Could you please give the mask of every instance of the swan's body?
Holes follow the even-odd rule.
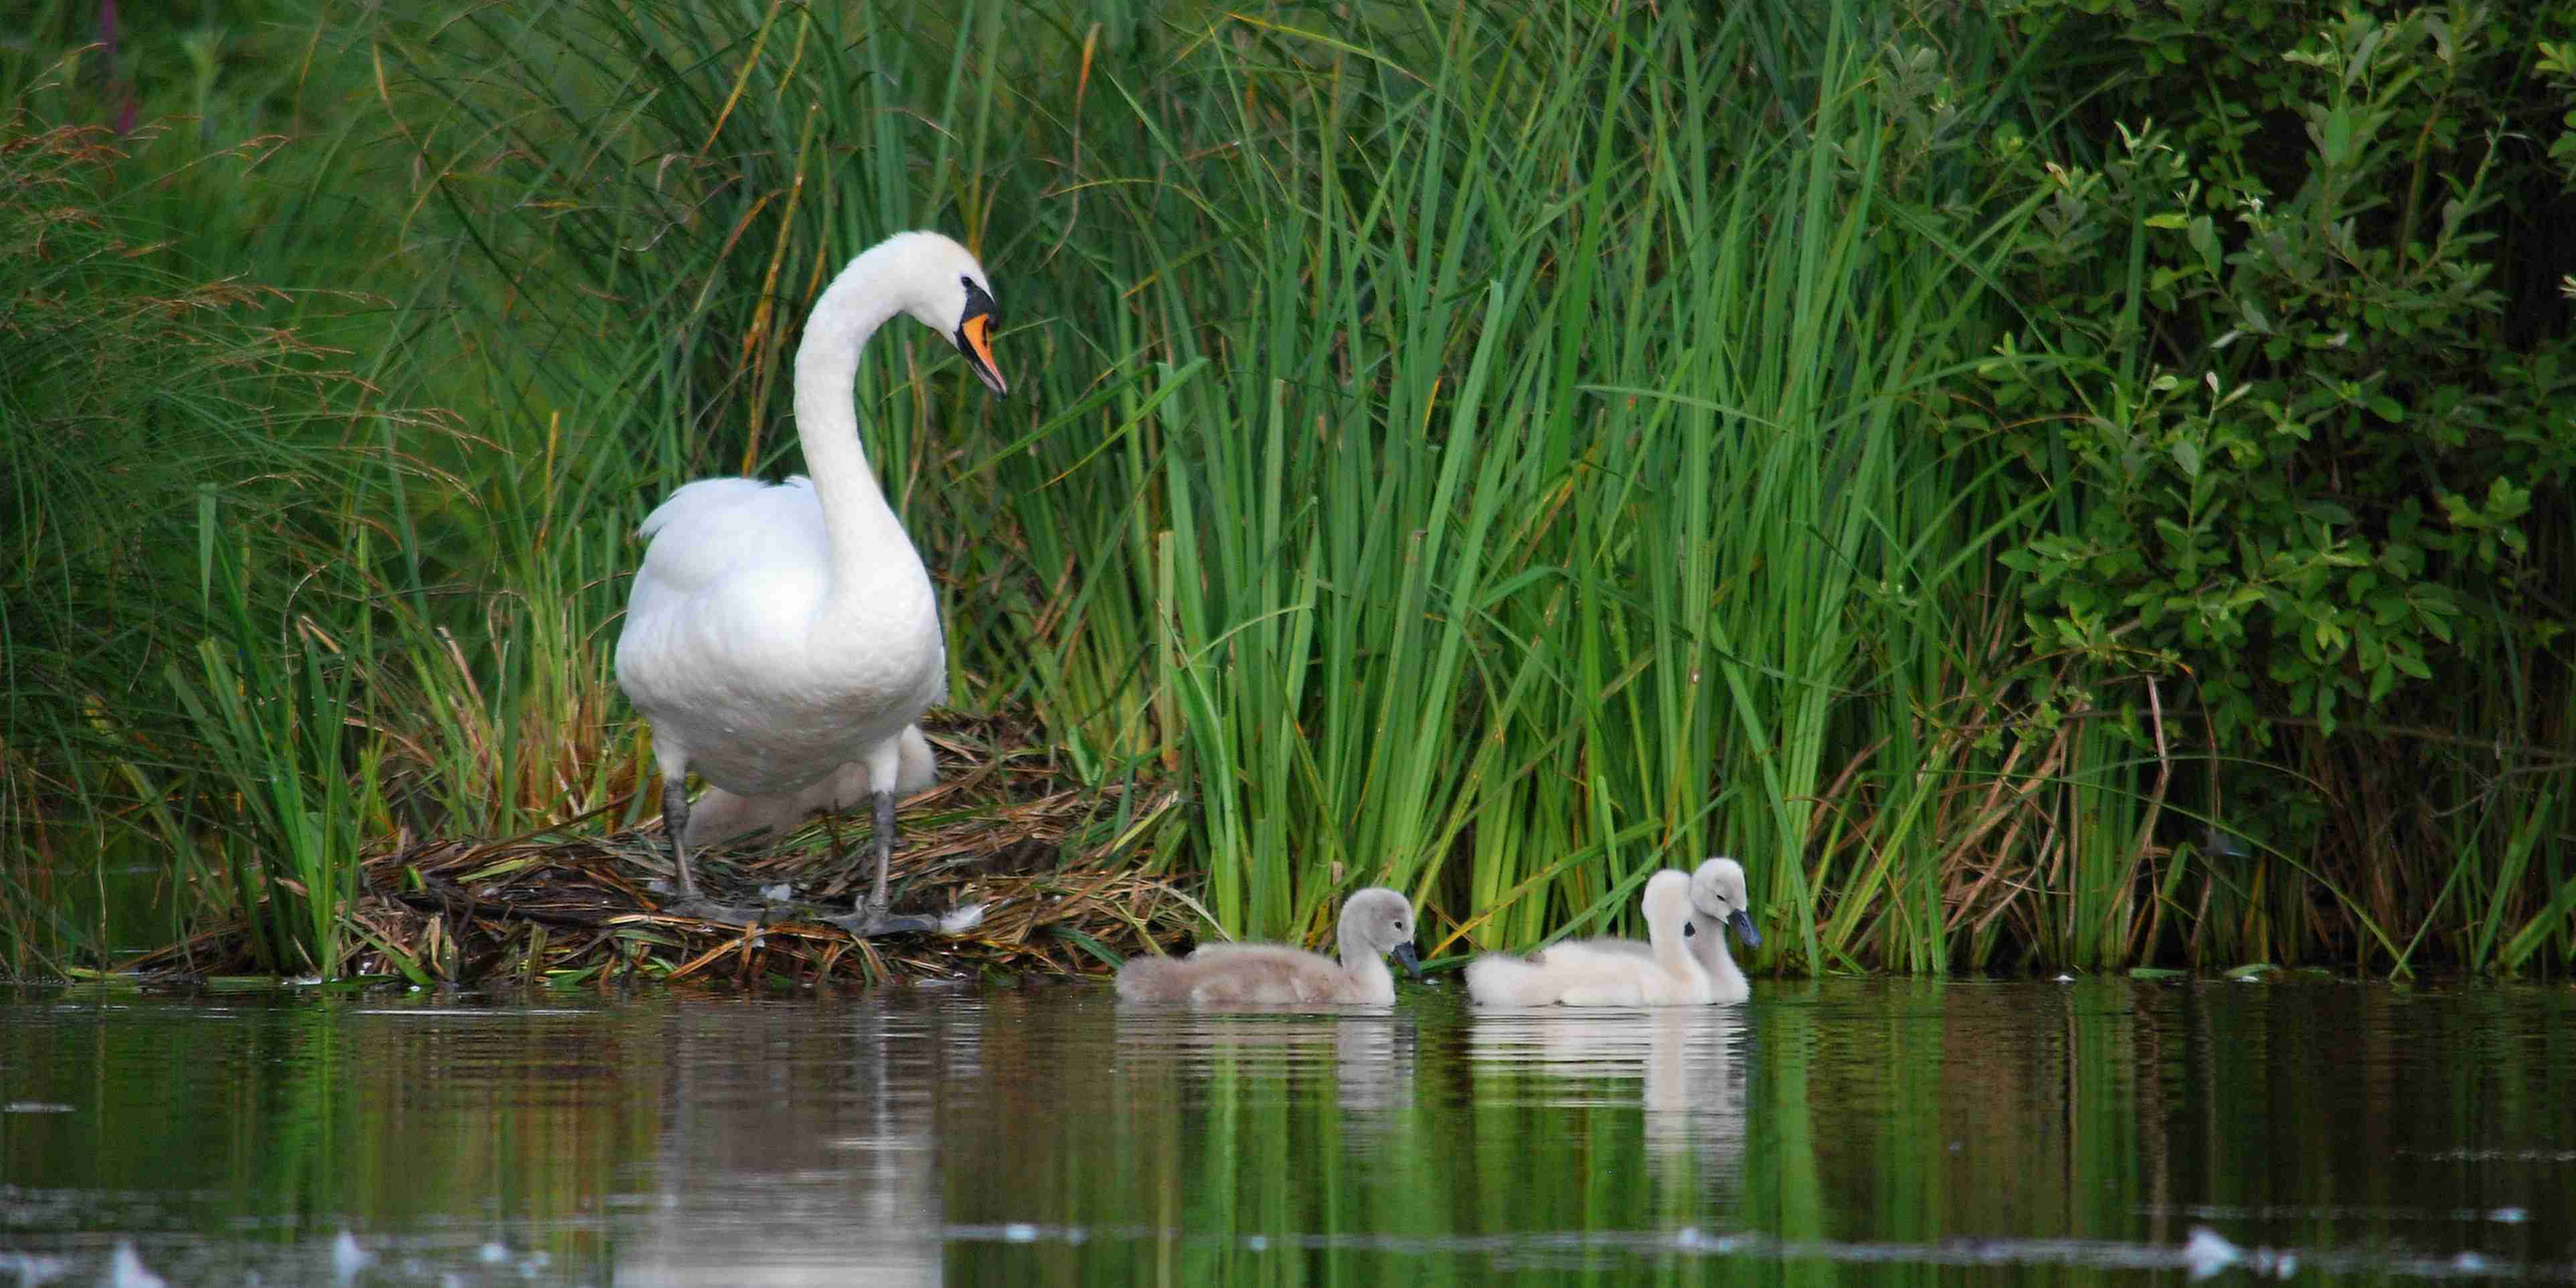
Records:
[[[1646,884],[1642,901],[1650,935],[1650,952],[1642,955],[1621,947],[1581,941],[1553,945],[1531,958],[1494,954],[1479,956],[1466,969],[1467,988],[1473,1001],[1486,1006],[1650,1006],[1706,1004],[1717,1000],[1714,982],[1690,950],[1686,940],[1694,936],[1691,878],[1675,869],[1656,873]]]
[[[774,485],[747,478],[706,479],[683,486],[647,517],[639,531],[650,543],[635,579],[615,662],[621,688],[653,727],[667,829],[684,899],[702,905],[687,850],[708,840],[791,825],[814,811],[845,808],[868,796],[875,806],[877,874],[851,925],[861,933],[930,928],[926,919],[894,919],[884,913],[895,793],[926,787],[937,777],[929,747],[913,722],[944,694],[946,662],[934,590],[918,553],[887,503],[860,445],[852,385],[861,348],[883,323],[904,312],[948,336],[996,396],[1006,391],[988,351],[993,304],[982,268],[964,248],[938,233],[894,235],[853,260],[816,299],[796,356],[794,402],[799,439],[810,475]],[[696,770],[711,789],[694,811],[684,792],[687,772]]]
[[[675,747],[715,790],[690,813],[687,841],[695,845],[802,819],[811,807],[771,821],[757,813],[812,797],[814,806],[854,804],[865,795],[863,750],[902,737],[920,712],[944,697],[944,644],[930,582],[916,551],[886,512],[887,528],[869,535],[876,556],[861,572],[866,621],[847,606],[827,606],[834,593],[830,537],[814,484],[801,475],[776,486],[740,477],[688,483],[652,512],[638,530],[651,543],[634,583],[617,659],[621,687],[653,723],[657,751]],[[736,797],[738,819],[707,817],[717,792]],[[925,740],[920,746],[923,786],[936,779]],[[837,800],[829,789],[845,783],[861,791]]]
[[[1736,1003],[1749,999],[1749,983],[1724,943],[1723,930],[1730,929],[1747,947],[1759,947],[1761,939],[1750,917],[1746,881],[1742,866],[1731,858],[1714,857],[1704,861],[1690,879],[1690,897],[1693,910],[1685,940],[1693,957],[1709,975],[1717,1003]],[[1578,942],[1584,947],[1651,957],[1655,951],[1651,944],[1624,938],[1601,937]],[[1529,956],[1534,963],[1559,950],[1551,947]]]
[[[1144,957],[1129,960],[1120,970],[1116,986],[1122,999],[1144,1002],[1184,1002],[1204,1008],[1289,1005],[1391,1005],[1395,997],[1393,977],[1381,956],[1391,951],[1407,969],[1420,974],[1411,942],[1414,924],[1413,909],[1400,893],[1381,886],[1357,891],[1344,903],[1337,928],[1340,961],[1281,945],[1220,943],[1202,946],[1187,959]]]

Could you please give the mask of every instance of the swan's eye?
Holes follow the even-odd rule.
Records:
[[[971,318],[978,315],[997,316],[997,307],[988,292],[970,277],[960,276],[960,282],[965,292],[965,305],[961,317]]]

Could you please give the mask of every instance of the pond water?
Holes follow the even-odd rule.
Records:
[[[1122,1007],[1104,987],[920,988],[768,999],[679,994],[167,999],[88,990],[0,993],[0,1281],[116,1283],[119,1266],[181,1284],[1196,1284],[2181,1282],[2194,1275],[2354,1283],[2444,1278],[2576,1281],[2576,990],[2560,987],[2417,989],[2308,979],[2273,983],[1762,981],[1752,1006],[1639,1012],[1477,1014],[1452,987],[1409,988],[1392,1013],[1213,1015]]]

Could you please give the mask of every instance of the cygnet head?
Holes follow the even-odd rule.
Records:
[[[996,397],[1006,396],[1008,389],[994,362],[990,347],[990,332],[996,321],[996,307],[986,274],[976,257],[953,239],[933,231],[915,231],[893,235],[869,253],[884,258],[891,285],[907,314],[948,339],[964,358],[968,367]]]
[[[1720,856],[1704,860],[1690,880],[1690,897],[1699,912],[1731,928],[1740,942],[1749,947],[1759,947],[1762,940],[1749,915],[1749,899],[1744,871],[1735,859]]]
[[[1694,912],[1692,878],[1676,870],[1667,869],[1654,874],[1645,885],[1642,903],[1650,937],[1660,940],[1668,934],[1676,944],[1686,940],[1697,932],[1690,918]]]
[[[1385,887],[1368,887],[1352,894],[1342,907],[1340,933],[1344,945],[1358,945],[1373,955],[1390,954],[1418,981],[1422,974],[1412,941],[1415,923],[1413,908],[1401,893]]]

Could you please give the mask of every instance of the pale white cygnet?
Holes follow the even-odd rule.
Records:
[[[1186,1003],[1205,1008],[1293,1005],[1391,1005],[1395,996],[1393,977],[1381,957],[1389,952],[1418,978],[1421,971],[1413,947],[1414,911],[1403,895],[1385,887],[1368,887],[1353,894],[1343,905],[1337,930],[1341,956],[1338,963],[1314,953],[1275,944],[1209,944],[1185,959],[1141,957],[1128,960],[1117,976],[1118,995],[1129,1001]]]
[[[1492,953],[1475,959],[1465,971],[1469,994],[1476,1003],[1489,1006],[1647,1006],[1707,1004],[1717,1000],[1713,979],[1690,950],[1689,940],[1696,937],[1690,875],[1670,869],[1655,874],[1646,884],[1642,902],[1650,936],[1647,954],[1589,942],[1560,943],[1529,959]]]
[[[1691,877],[1690,892],[1694,911],[1685,938],[1691,953],[1710,977],[1719,1003],[1737,1003],[1749,999],[1749,983],[1724,943],[1723,931],[1729,929],[1748,947],[1758,947],[1762,940],[1750,917],[1746,878],[1739,862],[1722,856],[1706,859]],[[1578,941],[1585,946],[1652,957],[1653,945],[1631,939],[1604,937]],[[1529,954],[1535,963],[1555,948]]]

